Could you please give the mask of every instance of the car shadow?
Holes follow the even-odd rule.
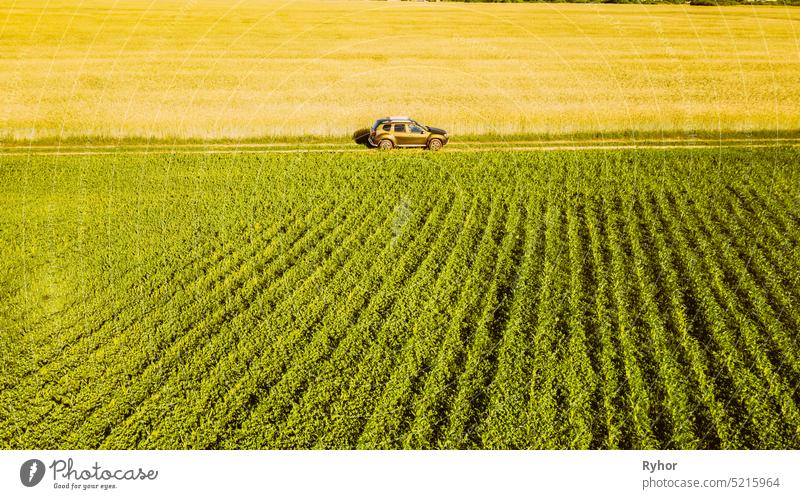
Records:
[[[369,148],[374,148],[369,142],[370,128],[362,128],[357,130],[352,134],[352,138],[356,144],[363,145]]]

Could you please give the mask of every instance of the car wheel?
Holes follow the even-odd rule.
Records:
[[[391,140],[386,139],[379,141],[379,148],[382,150],[391,150],[394,146]]]
[[[435,138],[430,141],[428,145],[428,149],[432,151],[437,151],[441,149],[443,144],[441,140],[436,138]]]

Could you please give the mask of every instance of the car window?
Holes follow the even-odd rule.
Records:
[[[412,133],[419,134],[424,132],[424,130],[420,127],[416,125],[411,125],[410,132]]]
[[[399,133],[405,133],[405,124],[395,124],[394,127],[394,132]]]
[[[391,125],[389,124],[384,124],[382,127],[383,130],[386,131],[390,131],[391,129]]]

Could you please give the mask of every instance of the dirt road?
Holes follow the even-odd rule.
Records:
[[[34,155],[67,156],[117,155],[124,154],[220,154],[259,153],[275,153],[279,154],[328,152],[332,153],[355,152],[370,154],[387,154],[383,152],[353,144],[330,142],[320,142],[300,144],[277,142],[273,143],[224,143],[178,144],[161,143],[126,145],[105,144],[101,145],[80,144],[56,145],[20,145],[0,146],[0,156],[25,156]],[[713,140],[649,140],[633,141],[625,139],[584,140],[572,141],[568,140],[452,142],[438,153],[509,151],[558,151],[691,148],[740,147],[799,147],[799,138],[743,139],[736,138]],[[395,152],[412,153],[420,149],[409,149]]]

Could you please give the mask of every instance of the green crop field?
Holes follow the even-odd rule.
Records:
[[[800,448],[800,283],[800,149],[709,149],[543,152],[185,154],[4,157],[0,178],[0,448]]]

